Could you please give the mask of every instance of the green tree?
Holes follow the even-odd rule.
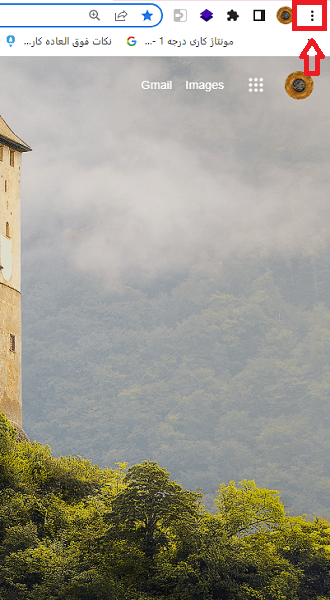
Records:
[[[241,488],[237,488],[234,481],[230,481],[228,485],[221,484],[217,499],[215,501],[219,511],[218,516],[228,536],[242,536],[264,530],[269,530],[277,526],[285,520],[285,512],[283,504],[279,500],[278,491],[265,489],[257,487],[254,481],[244,480],[240,482]]]
[[[319,600],[330,597],[330,530],[329,523],[320,519],[315,519],[313,523],[306,521],[301,517],[295,517],[293,518],[288,518],[278,530],[272,533],[272,541],[276,544],[278,554],[290,562],[295,570],[302,573],[299,592],[299,600]]]
[[[112,518],[114,522],[122,524],[126,530],[136,541],[140,541],[146,557],[153,560],[159,548],[168,546],[170,536],[185,529],[196,527],[200,511],[199,501],[201,494],[182,489],[180,485],[170,480],[168,472],[152,461],[143,461],[143,463],[130,467],[123,481],[128,486],[117,495],[113,502],[112,509]]]

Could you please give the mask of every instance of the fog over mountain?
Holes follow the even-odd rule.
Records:
[[[74,268],[99,275],[108,286],[117,285],[126,271],[153,278],[167,270],[187,268],[205,256],[224,258],[231,252],[307,252],[326,241],[330,217],[328,209],[328,119],[329,70],[326,60],[312,95],[304,101],[294,101],[284,92],[284,81],[289,72],[301,68],[301,60],[292,58],[164,59],[76,59],[14,59],[2,60],[2,75],[8,89],[20,90],[2,97],[1,112],[12,128],[33,147],[33,153],[25,157],[22,176],[23,252],[31,267],[38,259],[63,253]],[[184,89],[185,79],[200,81],[224,81],[223,91],[189,91]],[[141,82],[145,80],[173,80],[174,90],[162,92],[141,90]],[[264,76],[264,94],[248,94],[248,76]]]

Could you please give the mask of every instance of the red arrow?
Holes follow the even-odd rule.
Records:
[[[304,60],[304,75],[311,75],[320,76],[320,60],[325,58],[324,54],[317,44],[313,38],[311,38],[301,53],[299,58]],[[308,53],[312,46],[315,52],[315,70],[313,71],[310,70],[309,65],[310,56]]]

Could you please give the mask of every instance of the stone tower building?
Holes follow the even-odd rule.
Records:
[[[21,300],[20,296],[21,278],[20,221],[20,174],[22,153],[31,150],[8,126],[0,115],[0,413],[4,413],[7,418],[15,424],[21,426],[22,422],[21,354]]]

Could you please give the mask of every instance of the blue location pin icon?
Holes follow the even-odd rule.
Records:
[[[12,46],[15,41],[15,37],[12,35],[8,35],[10,36],[7,36],[6,40],[10,47],[12,47]]]

